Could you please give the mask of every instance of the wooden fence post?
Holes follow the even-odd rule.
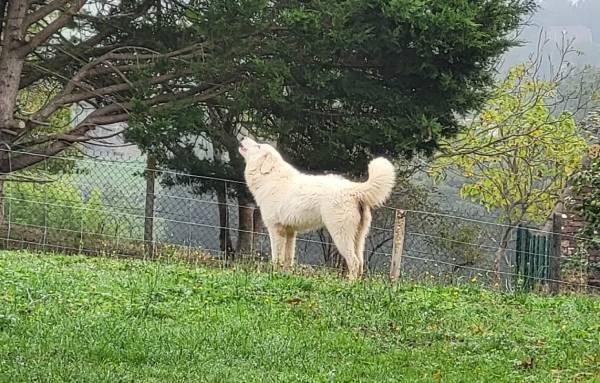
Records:
[[[404,240],[405,236],[405,228],[406,216],[404,210],[396,210],[395,214],[394,227],[394,233],[392,255],[390,270],[390,281],[395,282],[399,279],[400,273],[403,249]]]
[[[561,265],[562,223],[562,216],[554,212],[552,220],[552,245],[549,260],[549,289],[550,293],[555,294],[559,293],[560,289]]]

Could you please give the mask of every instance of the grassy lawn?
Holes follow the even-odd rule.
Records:
[[[336,277],[324,275],[309,277],[191,267],[179,264],[49,255],[42,256],[15,252],[0,252],[0,382],[395,382],[526,382],[600,382],[600,299],[573,295],[553,298],[524,295],[505,295],[470,287],[443,287],[402,285],[392,288],[374,280],[350,285]]]

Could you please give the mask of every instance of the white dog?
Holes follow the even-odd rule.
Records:
[[[275,148],[267,144],[259,144],[247,137],[241,141],[239,150],[246,163],[245,174],[246,182],[260,209],[262,217],[270,236],[273,263],[289,269],[293,264],[294,258],[296,233],[326,227],[339,251],[345,259],[348,267],[348,276],[352,281],[362,275],[364,262],[363,255],[365,240],[371,221],[371,208],[382,204],[390,195],[395,179],[395,169],[391,162],[383,158],[377,158],[371,161],[368,167],[369,176],[367,182],[357,183],[335,175],[311,175],[303,174],[285,161]]]

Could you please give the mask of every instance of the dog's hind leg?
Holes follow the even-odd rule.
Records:
[[[348,267],[348,279],[355,280],[360,277],[360,272],[361,264],[356,253],[356,235],[360,221],[360,216],[358,211],[348,212],[344,211],[325,216],[325,225],[331,236],[336,246],[340,253],[344,258]]]
[[[348,269],[348,279],[352,281],[357,280],[360,276],[360,263],[357,255],[356,257],[354,240],[352,235],[348,236],[332,235],[334,242],[340,253],[344,258],[346,262]]]
[[[369,231],[371,223],[372,217],[371,212],[369,207],[363,206],[359,203],[359,211],[361,215],[361,219],[356,234],[356,247],[355,252],[357,256],[359,263],[359,275],[363,275],[364,271],[365,259],[364,253],[365,243],[366,237]]]

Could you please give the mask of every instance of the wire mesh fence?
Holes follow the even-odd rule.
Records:
[[[26,172],[1,174],[1,204],[0,245],[7,249],[22,249],[130,257],[144,257],[149,255],[149,244],[153,256],[201,260],[229,261],[237,257],[268,260],[270,256],[269,235],[261,224],[257,208],[252,205],[241,205],[227,189],[240,186],[239,182],[202,175],[183,174],[163,169],[151,169],[155,178],[149,191],[147,163],[144,158],[130,160],[102,157],[72,156],[48,157],[41,158],[38,164]],[[568,290],[598,290],[587,283],[591,267],[584,252],[568,255],[546,251],[540,267],[549,267],[553,258],[561,260],[561,278],[546,272],[523,274],[523,270],[531,270],[535,258],[527,257],[539,253],[539,249],[517,249],[517,226],[498,224],[493,216],[471,214],[467,218],[454,213],[404,209],[405,217],[401,255],[401,276],[403,280],[443,284],[474,283],[511,290],[519,289],[523,278],[532,282],[529,287],[543,289],[553,282]],[[394,247],[397,206],[375,209],[364,255],[369,274],[385,274],[389,272]],[[345,264],[325,229],[299,235],[296,244],[297,260],[299,264],[342,269]],[[200,194],[194,185],[210,182],[225,191],[224,195],[204,190]],[[563,240],[565,235],[530,229],[543,236],[547,248],[552,240]],[[11,161],[22,152],[4,150],[1,159]],[[592,239],[577,237],[577,241],[585,244]],[[242,220],[240,214],[250,218],[250,222]],[[149,196],[154,204],[148,211]]]

